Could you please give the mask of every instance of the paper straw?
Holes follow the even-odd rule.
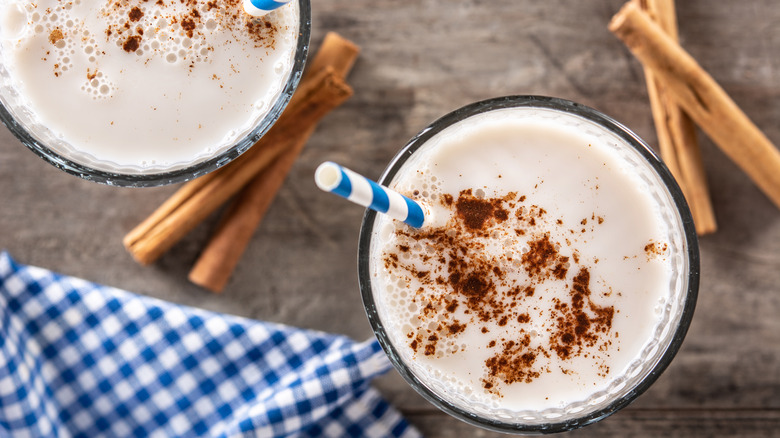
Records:
[[[286,4],[292,0],[244,0],[243,2],[244,10],[250,15],[257,17],[262,16]]]
[[[339,195],[355,203],[387,215],[392,218],[402,221],[413,227],[418,228],[422,227],[425,217],[424,211],[420,204],[400,194],[337,164],[332,162],[324,162],[315,170],[315,182],[320,189]]]

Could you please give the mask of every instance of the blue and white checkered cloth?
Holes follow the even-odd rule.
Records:
[[[369,384],[372,378],[390,369],[390,364],[375,340],[357,343],[345,337],[220,314],[174,304],[15,263],[7,253],[0,253],[0,436],[62,437],[191,436],[225,437],[246,436],[382,436],[415,437],[420,435]]]

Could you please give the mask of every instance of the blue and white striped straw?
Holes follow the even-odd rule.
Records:
[[[250,15],[257,17],[262,16],[290,2],[292,0],[244,0],[243,3],[245,11]]]
[[[355,203],[387,215],[392,218],[400,220],[415,228],[421,228],[425,219],[425,214],[421,205],[414,201],[402,195],[337,164],[332,162],[324,162],[315,170],[315,182],[320,189],[337,194]]]

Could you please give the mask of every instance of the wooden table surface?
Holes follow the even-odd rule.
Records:
[[[399,147],[434,119],[467,103],[504,94],[536,94],[560,97],[586,104],[616,118],[653,145],[656,141],[642,70],[624,46],[605,28],[623,0],[315,0],[313,7],[312,49],[316,49],[326,31],[336,31],[359,44],[363,50],[349,80],[356,94],[342,107],[326,117],[297,162],[223,294],[217,296],[188,283],[186,275],[214,227],[216,216],[205,222],[151,267],[139,267],[122,247],[121,238],[177,188],[125,189],[99,185],[62,173],[27,150],[5,128],[0,131],[0,249],[7,249],[16,260],[167,300],[248,317],[339,333],[361,340],[372,336],[358,293],[355,258],[362,210],[317,191],[311,175],[321,161],[331,159],[375,178]],[[571,434],[577,436],[780,436],[780,212],[710,140],[702,136],[701,142],[719,227],[718,233],[701,238],[701,286],[697,310],[688,335],[676,359],[651,389],[627,408],[604,421]],[[678,0],[681,43],[721,85],[776,145],[780,145],[780,9],[776,0]],[[494,436],[441,413],[410,389],[394,371],[375,381],[380,390],[428,437]]]

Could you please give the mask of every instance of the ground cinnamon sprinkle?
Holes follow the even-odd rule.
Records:
[[[143,11],[138,7],[134,7],[129,11],[128,16],[130,20],[130,21],[135,22],[139,21],[144,15]]]
[[[123,50],[130,53],[137,51],[140,46],[141,36],[135,35],[134,36],[130,36],[126,39],[122,45]]]
[[[193,10],[190,17],[186,17],[181,20],[181,26],[185,33],[189,38],[192,38],[194,34],[196,28],[196,24],[195,19],[200,17],[196,10]]]
[[[451,220],[444,226],[417,230],[401,227],[396,230],[400,240],[398,254],[386,253],[383,259],[385,270],[420,285],[411,300],[418,309],[420,324],[407,333],[412,351],[429,357],[441,357],[458,352],[461,347],[459,337],[471,327],[486,337],[486,345],[492,352],[485,362],[481,382],[486,391],[499,395],[502,384],[528,383],[548,372],[549,359],[556,357],[563,361],[582,356],[598,362],[598,352],[609,346],[616,335],[611,332],[615,307],[597,305],[592,298],[590,270],[568,241],[554,241],[550,232],[539,226],[564,228],[561,220],[550,216],[543,207],[524,204],[527,198],[513,193],[493,198],[478,196],[471,190],[464,190],[457,195],[445,194],[439,196],[440,204],[451,212]],[[486,248],[499,230],[510,230],[525,246],[525,251],[515,256],[493,255]],[[535,305],[546,296],[536,293],[540,285],[558,281],[567,293],[555,299],[549,316]],[[492,324],[510,329],[515,335],[508,339],[489,337]],[[547,321],[541,341],[531,336],[534,317]],[[594,214],[593,227],[603,222],[603,218]],[[606,373],[603,363],[597,363],[599,370]],[[518,269],[525,273],[525,277],[514,274]]]
[[[561,359],[567,359],[580,352],[585,347],[592,347],[604,340],[603,334],[610,333],[614,312],[614,307],[600,307],[591,301],[591,292],[589,287],[590,277],[588,269],[583,267],[573,279],[570,293],[571,303],[565,303],[557,300],[555,308],[561,313],[557,321],[557,329],[551,336],[552,343],[551,347]]]
[[[668,249],[668,245],[666,243],[662,243],[650,241],[644,248],[646,255],[650,258],[654,256],[661,256],[665,254]]]
[[[54,45],[58,43],[60,40],[64,39],[64,35],[62,31],[60,29],[56,28],[56,29],[52,30],[49,36],[49,42]]]
[[[484,388],[489,390],[494,389],[499,379],[507,384],[519,382],[529,383],[541,375],[541,371],[536,369],[534,365],[536,361],[538,352],[529,350],[531,340],[529,335],[525,335],[518,342],[510,340],[505,343],[500,353],[487,360],[485,364],[488,370],[487,376],[482,379]]]
[[[174,29],[178,26],[180,36],[198,40],[209,29],[221,28],[224,32],[248,36],[249,41],[259,48],[274,49],[276,36],[280,30],[272,14],[262,17],[252,17],[244,12],[242,0],[205,1],[201,0],[180,0],[184,8],[171,8],[160,14],[145,14],[143,5],[150,0],[113,0],[104,10],[109,22],[115,21],[107,26],[104,32],[106,41],[115,40],[126,52],[135,53],[148,42],[144,39],[145,27],[153,30],[152,34],[165,30]],[[216,11],[215,18],[204,19],[200,11]],[[53,32],[49,39],[54,44],[63,37],[60,31],[59,37]],[[154,4],[162,7],[171,6],[163,0],[157,0]],[[213,51],[214,47],[201,47],[205,53]],[[118,18],[118,21],[110,19],[114,16]],[[160,22],[166,23],[162,28]]]
[[[499,199],[486,200],[475,197],[470,189],[462,192],[455,204],[456,212],[467,228],[473,231],[476,230],[484,229],[486,221],[493,218],[500,222],[504,221],[508,218],[508,214],[502,207],[503,200]],[[452,199],[451,195],[448,199]]]
[[[550,241],[550,237],[549,233],[545,233],[541,238],[529,242],[529,251],[522,255],[522,263],[529,276],[539,279],[546,278],[550,276],[560,279],[564,278],[568,269],[568,257],[560,255],[554,244]]]

